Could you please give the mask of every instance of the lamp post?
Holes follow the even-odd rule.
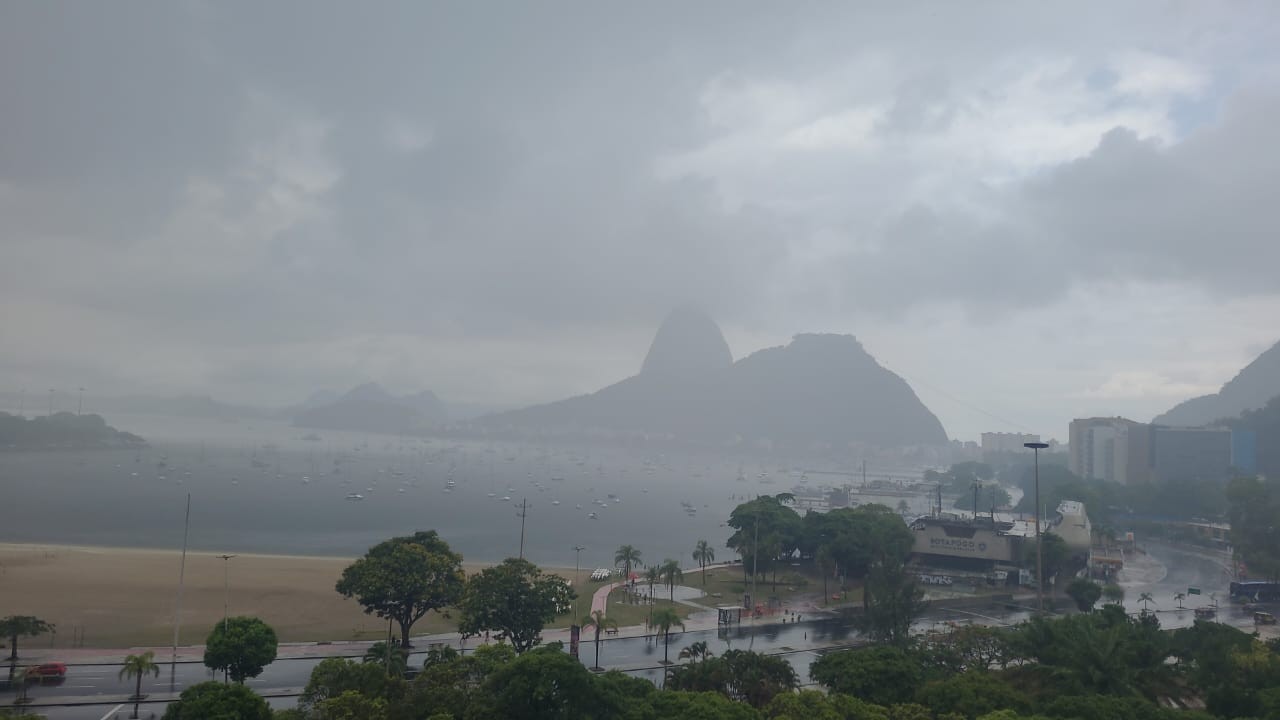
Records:
[[[79,417],[82,413],[83,399],[83,395],[85,388],[79,386],[78,391],[77,416]]]
[[[572,548],[575,552],[575,576],[574,581],[575,589],[580,587],[580,552],[586,548],[584,546],[576,545]],[[577,621],[581,619],[578,615],[578,611],[576,610],[577,600],[575,597],[574,610],[574,620],[573,624],[577,624]]]
[[[237,556],[233,554],[225,554],[216,556],[224,561],[224,621],[223,625],[224,637],[224,641],[227,637],[228,625],[229,593],[229,560]],[[229,668],[224,668],[224,685],[228,680],[228,672]]]
[[[1040,450],[1048,447],[1048,443],[1038,442],[1026,442],[1023,446],[1034,450],[1035,455],[1034,470],[1035,494],[1035,527],[1037,562],[1037,610],[1043,613],[1042,543],[1040,519],[1040,491],[1038,471],[1038,454]]]

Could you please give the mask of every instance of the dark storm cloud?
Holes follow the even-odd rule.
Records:
[[[1235,69],[1275,24],[1265,3],[1226,13],[1195,7],[1121,7],[1100,27],[1084,12],[1001,4],[971,6],[810,4],[802,12],[775,4],[707,3],[667,5],[232,3],[117,4],[15,3],[0,7],[0,231],[5,334],[0,370],[33,382],[77,334],[89,339],[97,357],[57,362],[57,373],[233,386],[356,381],[382,370],[404,378],[464,369],[471,389],[500,374],[553,395],[566,385],[546,368],[589,364],[582,350],[599,341],[626,358],[667,308],[689,300],[707,306],[722,322],[773,335],[858,315],[900,317],[915,307],[938,303],[971,308],[1047,306],[1095,282],[1178,282],[1220,293],[1280,291],[1262,261],[1275,262],[1267,192],[1276,182],[1275,82],[1259,70],[1252,93],[1188,128],[1171,114],[1195,99],[1235,96]]]

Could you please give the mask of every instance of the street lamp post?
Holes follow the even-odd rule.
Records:
[[[1041,535],[1040,514],[1040,489],[1038,471],[1038,454],[1040,450],[1048,447],[1048,443],[1038,442],[1027,442],[1023,446],[1034,450],[1035,455],[1034,470],[1035,494],[1035,527],[1037,562],[1037,611],[1043,612],[1042,539]]]
[[[228,624],[229,596],[229,560],[237,556],[233,554],[224,554],[216,556],[224,561],[224,620],[223,624],[224,640],[227,638]],[[224,668],[224,683],[228,682],[228,672],[229,668]]]
[[[79,386],[78,392],[77,416],[80,416],[82,413],[83,399],[83,395],[85,388]]]
[[[584,546],[576,545],[571,548],[575,550],[575,575],[574,582],[575,588],[580,588],[580,552],[586,548]],[[577,624],[577,621],[581,619],[576,608],[577,602],[575,597],[574,614],[574,624]]]

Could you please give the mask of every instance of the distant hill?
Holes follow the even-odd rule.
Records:
[[[856,442],[885,446],[942,445],[948,440],[940,421],[924,406],[904,380],[878,364],[852,335],[797,335],[789,345],[759,351],[734,363],[718,326],[706,315],[684,308],[671,315],[658,332],[640,373],[592,394],[481,418],[481,423],[490,428],[561,432],[611,432],[661,434],[701,442],[753,441],[763,439],[802,447],[821,442],[841,446]]]
[[[411,434],[429,430],[445,421],[447,414],[444,405],[435,394],[428,391],[397,398],[375,383],[365,383],[327,403],[300,407],[292,418],[295,426],[307,428],[394,434]]]
[[[1280,342],[1263,353],[1225,384],[1218,393],[1190,399],[1179,404],[1167,412],[1154,418],[1152,422],[1156,424],[1179,426],[1195,426],[1213,423],[1221,419],[1236,417],[1247,411],[1260,409],[1272,398],[1280,396]]]
[[[138,414],[217,419],[258,418],[270,417],[274,412],[270,409],[229,404],[218,401],[206,395],[156,396],[149,395],[133,395],[129,396],[93,398],[93,408],[112,413]]]
[[[101,416],[94,414],[77,415],[69,412],[61,412],[29,419],[16,415],[0,412],[0,449],[62,449],[127,447],[146,444],[143,438],[131,433],[120,431],[108,425]]]

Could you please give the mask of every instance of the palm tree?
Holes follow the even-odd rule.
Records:
[[[33,616],[8,616],[0,620],[0,637],[9,637],[11,652],[8,659],[12,662],[18,661],[18,639],[22,636],[33,637],[54,630],[54,625],[38,618]]]
[[[160,667],[154,661],[154,651],[148,651],[139,655],[130,654],[126,656],[122,668],[118,674],[118,679],[136,678],[135,692],[132,698],[135,704],[132,718],[138,718],[140,701],[143,697],[141,690],[142,678],[147,675],[160,676]]]
[[[1178,605],[1178,609],[1184,609],[1183,600],[1187,597],[1185,593],[1179,592],[1174,594],[1174,598]]]
[[[638,566],[642,559],[642,553],[637,549],[630,545],[622,545],[616,550],[614,559],[615,565],[622,565],[624,569],[624,581],[629,581],[631,572],[634,566]]]
[[[600,637],[602,632],[609,628],[617,629],[618,625],[612,618],[607,618],[603,610],[593,610],[590,615],[585,618],[582,623],[583,627],[593,627],[594,631],[595,657],[595,665],[591,669],[597,671],[602,669],[599,664],[599,659]]]
[[[709,649],[705,641],[697,641],[686,647],[681,650],[678,655],[678,659],[689,659],[697,662],[706,660],[710,658],[714,655]]]
[[[386,665],[387,676],[403,676],[408,667],[408,653],[403,647],[392,645],[389,655],[386,641],[377,641],[369,646],[362,657],[362,662],[371,664]]]
[[[683,630],[685,626],[678,614],[672,607],[665,607],[655,611],[650,620],[650,627],[661,633],[664,637],[664,665],[669,665],[669,636],[672,628],[678,626]]]
[[[698,562],[702,573],[702,577],[704,588],[706,584],[706,569],[707,565],[715,560],[715,555],[713,547],[704,539],[700,539],[697,544],[693,553],[693,559]]]
[[[677,560],[667,558],[659,569],[660,575],[664,583],[668,586],[670,595],[670,601],[674,604],[674,588],[677,583],[683,580],[683,573]]]
[[[1143,604],[1144,608],[1143,609],[1144,613],[1148,611],[1148,607],[1149,603],[1154,602],[1152,595],[1148,592],[1144,592],[1139,595],[1138,601]]]

